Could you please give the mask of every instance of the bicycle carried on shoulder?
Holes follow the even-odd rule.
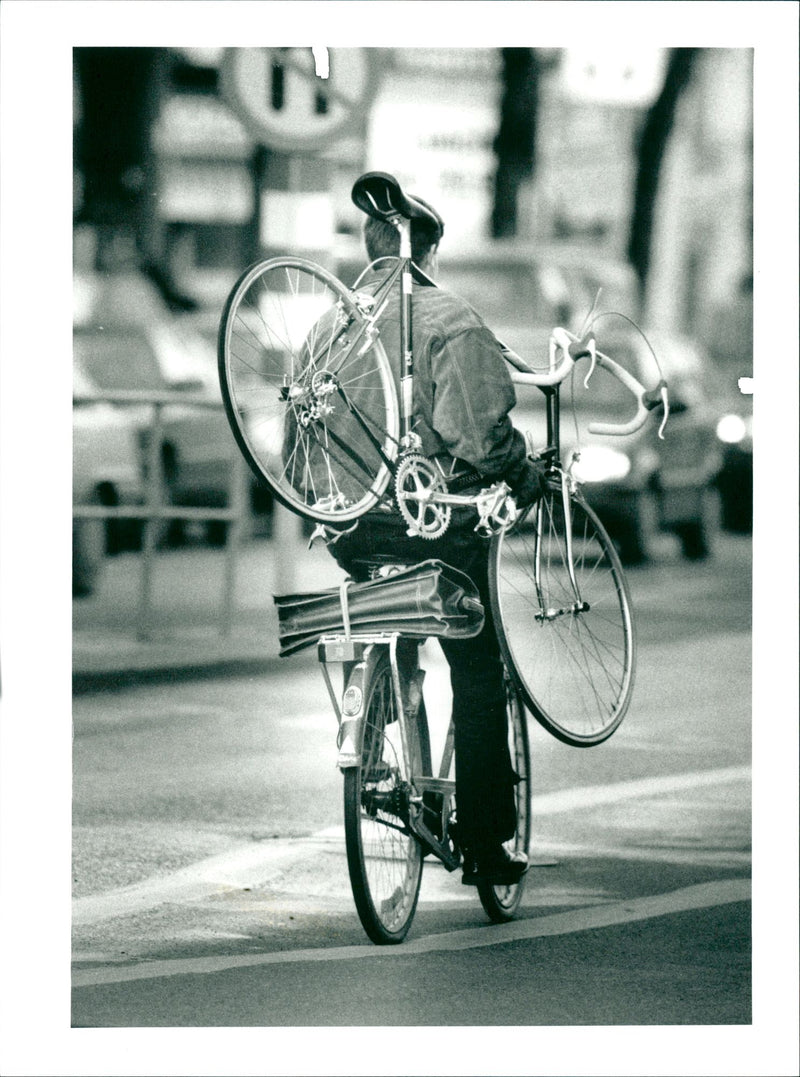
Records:
[[[234,286],[224,307],[219,334],[219,367],[224,404],[237,443],[254,472],[289,509],[317,523],[319,533],[329,541],[379,503],[392,504],[404,518],[409,534],[435,539],[446,532],[454,506],[472,506],[477,516],[476,530],[491,537],[489,574],[492,610],[507,671],[512,750],[525,766],[519,796],[528,799],[529,763],[523,704],[554,737],[581,748],[601,743],[616,730],[628,710],[635,674],[635,640],[630,595],[616,549],[560,452],[560,388],[581,360],[589,361],[588,381],[598,366],[617,378],[636,399],[636,414],[623,424],[590,423],[590,433],[627,434],[641,427],[656,407],[668,414],[667,388],[663,380],[650,392],[614,360],[597,349],[592,333],[580,338],[561,328],[551,333],[546,367],[538,370],[504,347],[513,382],[537,386],[545,396],[548,442],[536,452],[547,468],[546,490],[538,502],[520,514],[505,482],[493,483],[473,495],[457,492],[466,475],[422,454],[412,423],[413,362],[411,293],[415,282],[434,285],[411,261],[410,221],[431,215],[388,174],[372,172],[356,181],[352,198],[367,214],[392,223],[400,234],[400,255],[374,292],[346,287],[324,268],[302,258],[275,258],[251,266]],[[338,757],[345,776],[345,811],[351,881],[362,924],[375,942],[401,941],[414,915],[423,853],[432,852],[449,867],[458,863],[457,826],[449,774],[452,747],[433,776],[423,703],[407,708],[404,702],[417,679],[414,645],[397,633],[359,638],[348,631],[320,645],[323,664],[342,660],[345,671],[341,706],[327,679],[342,730],[346,724],[349,688],[360,687],[362,708],[351,737],[353,751]],[[381,341],[378,320],[397,291],[399,285],[401,353],[390,362]],[[522,883],[501,896],[484,887],[480,898],[492,919],[512,916],[519,903]],[[519,802],[516,847],[527,849],[530,810]]]

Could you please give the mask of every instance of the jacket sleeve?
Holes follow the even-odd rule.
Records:
[[[514,387],[499,345],[487,327],[475,326],[435,342],[431,352],[431,370],[433,386],[433,426],[450,454],[467,462],[487,478],[515,477],[525,470],[526,450],[523,435],[513,427],[508,413],[516,402]]]

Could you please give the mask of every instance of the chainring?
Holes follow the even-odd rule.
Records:
[[[435,494],[447,492],[447,486],[444,477],[427,457],[416,453],[408,453],[400,460],[395,477],[395,499],[399,510],[408,527],[409,535],[431,540],[441,537],[449,527],[451,516],[451,506],[436,503]]]

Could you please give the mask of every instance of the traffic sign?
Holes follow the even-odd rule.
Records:
[[[616,47],[605,45],[602,50],[591,48],[565,48],[562,64],[562,78],[564,87],[571,98],[598,103],[637,106],[647,106],[655,100],[663,82],[666,61],[665,50],[661,48],[632,48],[623,44]]]
[[[380,68],[380,50],[359,48],[227,48],[222,59],[220,81],[223,98],[253,137],[265,146],[288,153],[319,150],[356,127],[365,117],[378,83]]]

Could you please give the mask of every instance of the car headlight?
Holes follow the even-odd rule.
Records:
[[[573,473],[579,482],[592,483],[623,479],[631,472],[631,460],[627,454],[605,446],[592,446],[581,450],[580,459],[574,463]]]
[[[729,414],[722,417],[718,422],[716,428],[716,432],[718,439],[727,444],[737,444],[744,440],[747,435],[747,426],[745,421],[740,415],[734,414]]]

